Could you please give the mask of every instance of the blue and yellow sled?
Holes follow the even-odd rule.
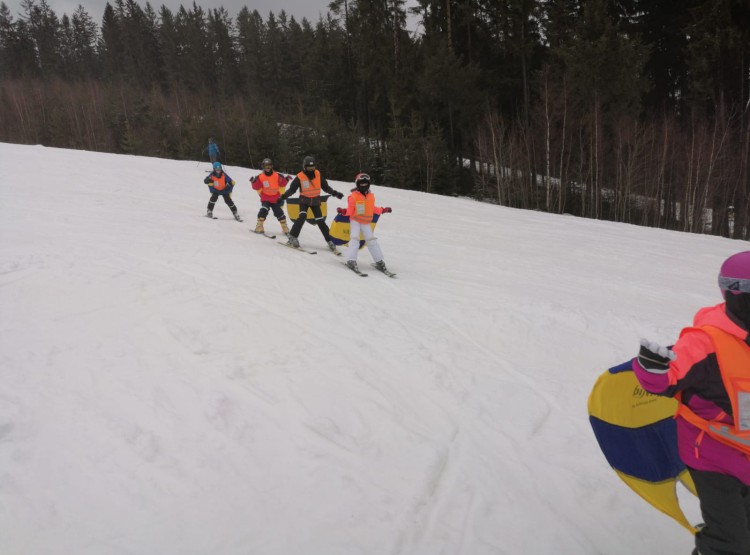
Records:
[[[588,400],[588,409],[593,430],[602,452],[619,477],[634,491],[657,509],[671,517],[692,533],[696,533],[696,528],[690,524],[679,506],[675,485],[680,481],[691,493],[696,494],[694,483],[678,454],[676,424],[674,417],[678,406],[676,400],[647,392],[641,386],[632,370],[632,360],[607,370],[599,377],[592,390]]]
[[[349,243],[350,239],[350,220],[348,216],[337,214],[332,223],[330,229],[331,240],[338,246]],[[379,219],[379,214],[374,214],[370,227],[374,230]],[[360,249],[364,248],[365,242],[360,233]]]
[[[299,198],[286,199],[288,217],[294,222],[298,219],[300,212],[300,207]],[[327,201],[330,195],[320,195],[321,203],[321,210],[323,218],[327,218]],[[312,212],[308,207],[306,222],[312,225],[317,225]]]

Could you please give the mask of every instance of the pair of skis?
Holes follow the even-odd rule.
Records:
[[[279,244],[286,247],[312,255],[317,254],[317,251],[310,251],[301,247],[296,247],[292,245],[288,242],[281,242],[280,240]],[[333,255],[339,256],[343,254],[336,249],[331,251]],[[275,238],[275,236],[272,237],[268,235],[265,237]]]
[[[288,248],[312,255],[317,254],[317,251],[311,251],[300,247],[296,247],[286,242],[278,241],[277,243]],[[386,269],[379,268],[375,263],[371,263],[372,267],[380,271],[390,278],[394,278],[397,274]],[[345,264],[345,266],[361,277],[367,277],[369,274],[361,272],[359,269],[352,268]],[[259,235],[263,235],[268,238],[275,239],[277,236],[264,233],[256,233]],[[337,256],[341,256],[342,252],[335,250],[331,252]],[[252,231],[250,232],[254,233],[256,232]]]
[[[374,263],[369,264],[374,268],[383,273],[390,278],[394,278],[397,274],[386,269],[381,269]],[[350,268],[347,264],[347,267],[361,277],[367,277],[369,274],[361,272],[359,269]]]
[[[214,219],[214,220],[218,219],[216,216],[210,215],[210,217],[207,213],[206,217],[210,219]],[[234,219],[239,222],[243,222],[242,218],[236,217]]]

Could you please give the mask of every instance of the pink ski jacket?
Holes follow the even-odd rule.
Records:
[[[685,330],[673,347],[676,358],[670,365],[668,372],[661,374],[650,373],[642,367],[636,358],[633,363],[633,369],[638,380],[646,390],[656,394],[672,397],[681,392],[681,402],[685,404],[697,415],[706,420],[713,420],[722,415],[721,422],[732,423],[732,406],[722,379],[713,342],[705,332],[699,329]],[[681,458],[687,466],[699,470],[716,472],[736,477],[746,485],[750,485],[750,457],[730,446],[702,433],[700,429],[679,416],[677,418],[678,450]],[[739,338],[750,346],[749,332],[728,317],[723,303],[718,305],[701,309],[694,318],[694,328],[710,325]]]

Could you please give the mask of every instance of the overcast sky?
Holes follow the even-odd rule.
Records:
[[[272,10],[276,15],[284,9],[288,16],[294,16],[299,22],[304,17],[314,24],[321,14],[325,17],[330,0],[196,0],[196,4],[205,9],[217,8],[223,6],[234,19],[245,4],[251,10],[258,10],[265,21]],[[65,14],[71,16],[80,3],[96,23],[100,26],[106,0],[47,0],[50,6],[60,19]],[[187,8],[192,7],[193,0],[152,0],[151,4],[157,11],[163,4],[175,12],[182,4]],[[18,18],[21,11],[21,0],[3,0],[8,6],[14,19]],[[137,0],[141,6],[145,8],[146,0]],[[407,26],[412,30],[417,26],[412,22]],[[409,0],[406,6],[416,4],[415,0]]]

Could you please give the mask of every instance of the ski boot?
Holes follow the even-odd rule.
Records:
[[[207,210],[206,216],[209,218],[213,218],[213,215],[212,210]]]
[[[288,237],[290,236],[290,232],[286,222],[286,219],[281,219],[283,220],[279,220],[282,230],[283,233]]]
[[[256,226],[254,230],[255,233],[260,233],[258,234],[264,233],[264,222],[265,218],[258,218]]]
[[[340,255],[341,253],[337,250],[336,245],[333,243],[334,242],[329,240],[327,243],[328,248],[335,254]]]
[[[233,215],[236,221],[241,222],[243,221],[240,216],[238,212],[234,212]]]
[[[375,263],[375,266],[379,271],[384,272],[388,271],[385,264],[384,260],[382,260]]]
[[[347,260],[346,262],[346,266],[350,269],[356,272],[359,272],[358,265],[357,267],[357,262],[353,260]]]
[[[287,245],[288,245],[294,248],[300,248],[300,245],[297,237],[292,236],[294,235],[289,235]]]

